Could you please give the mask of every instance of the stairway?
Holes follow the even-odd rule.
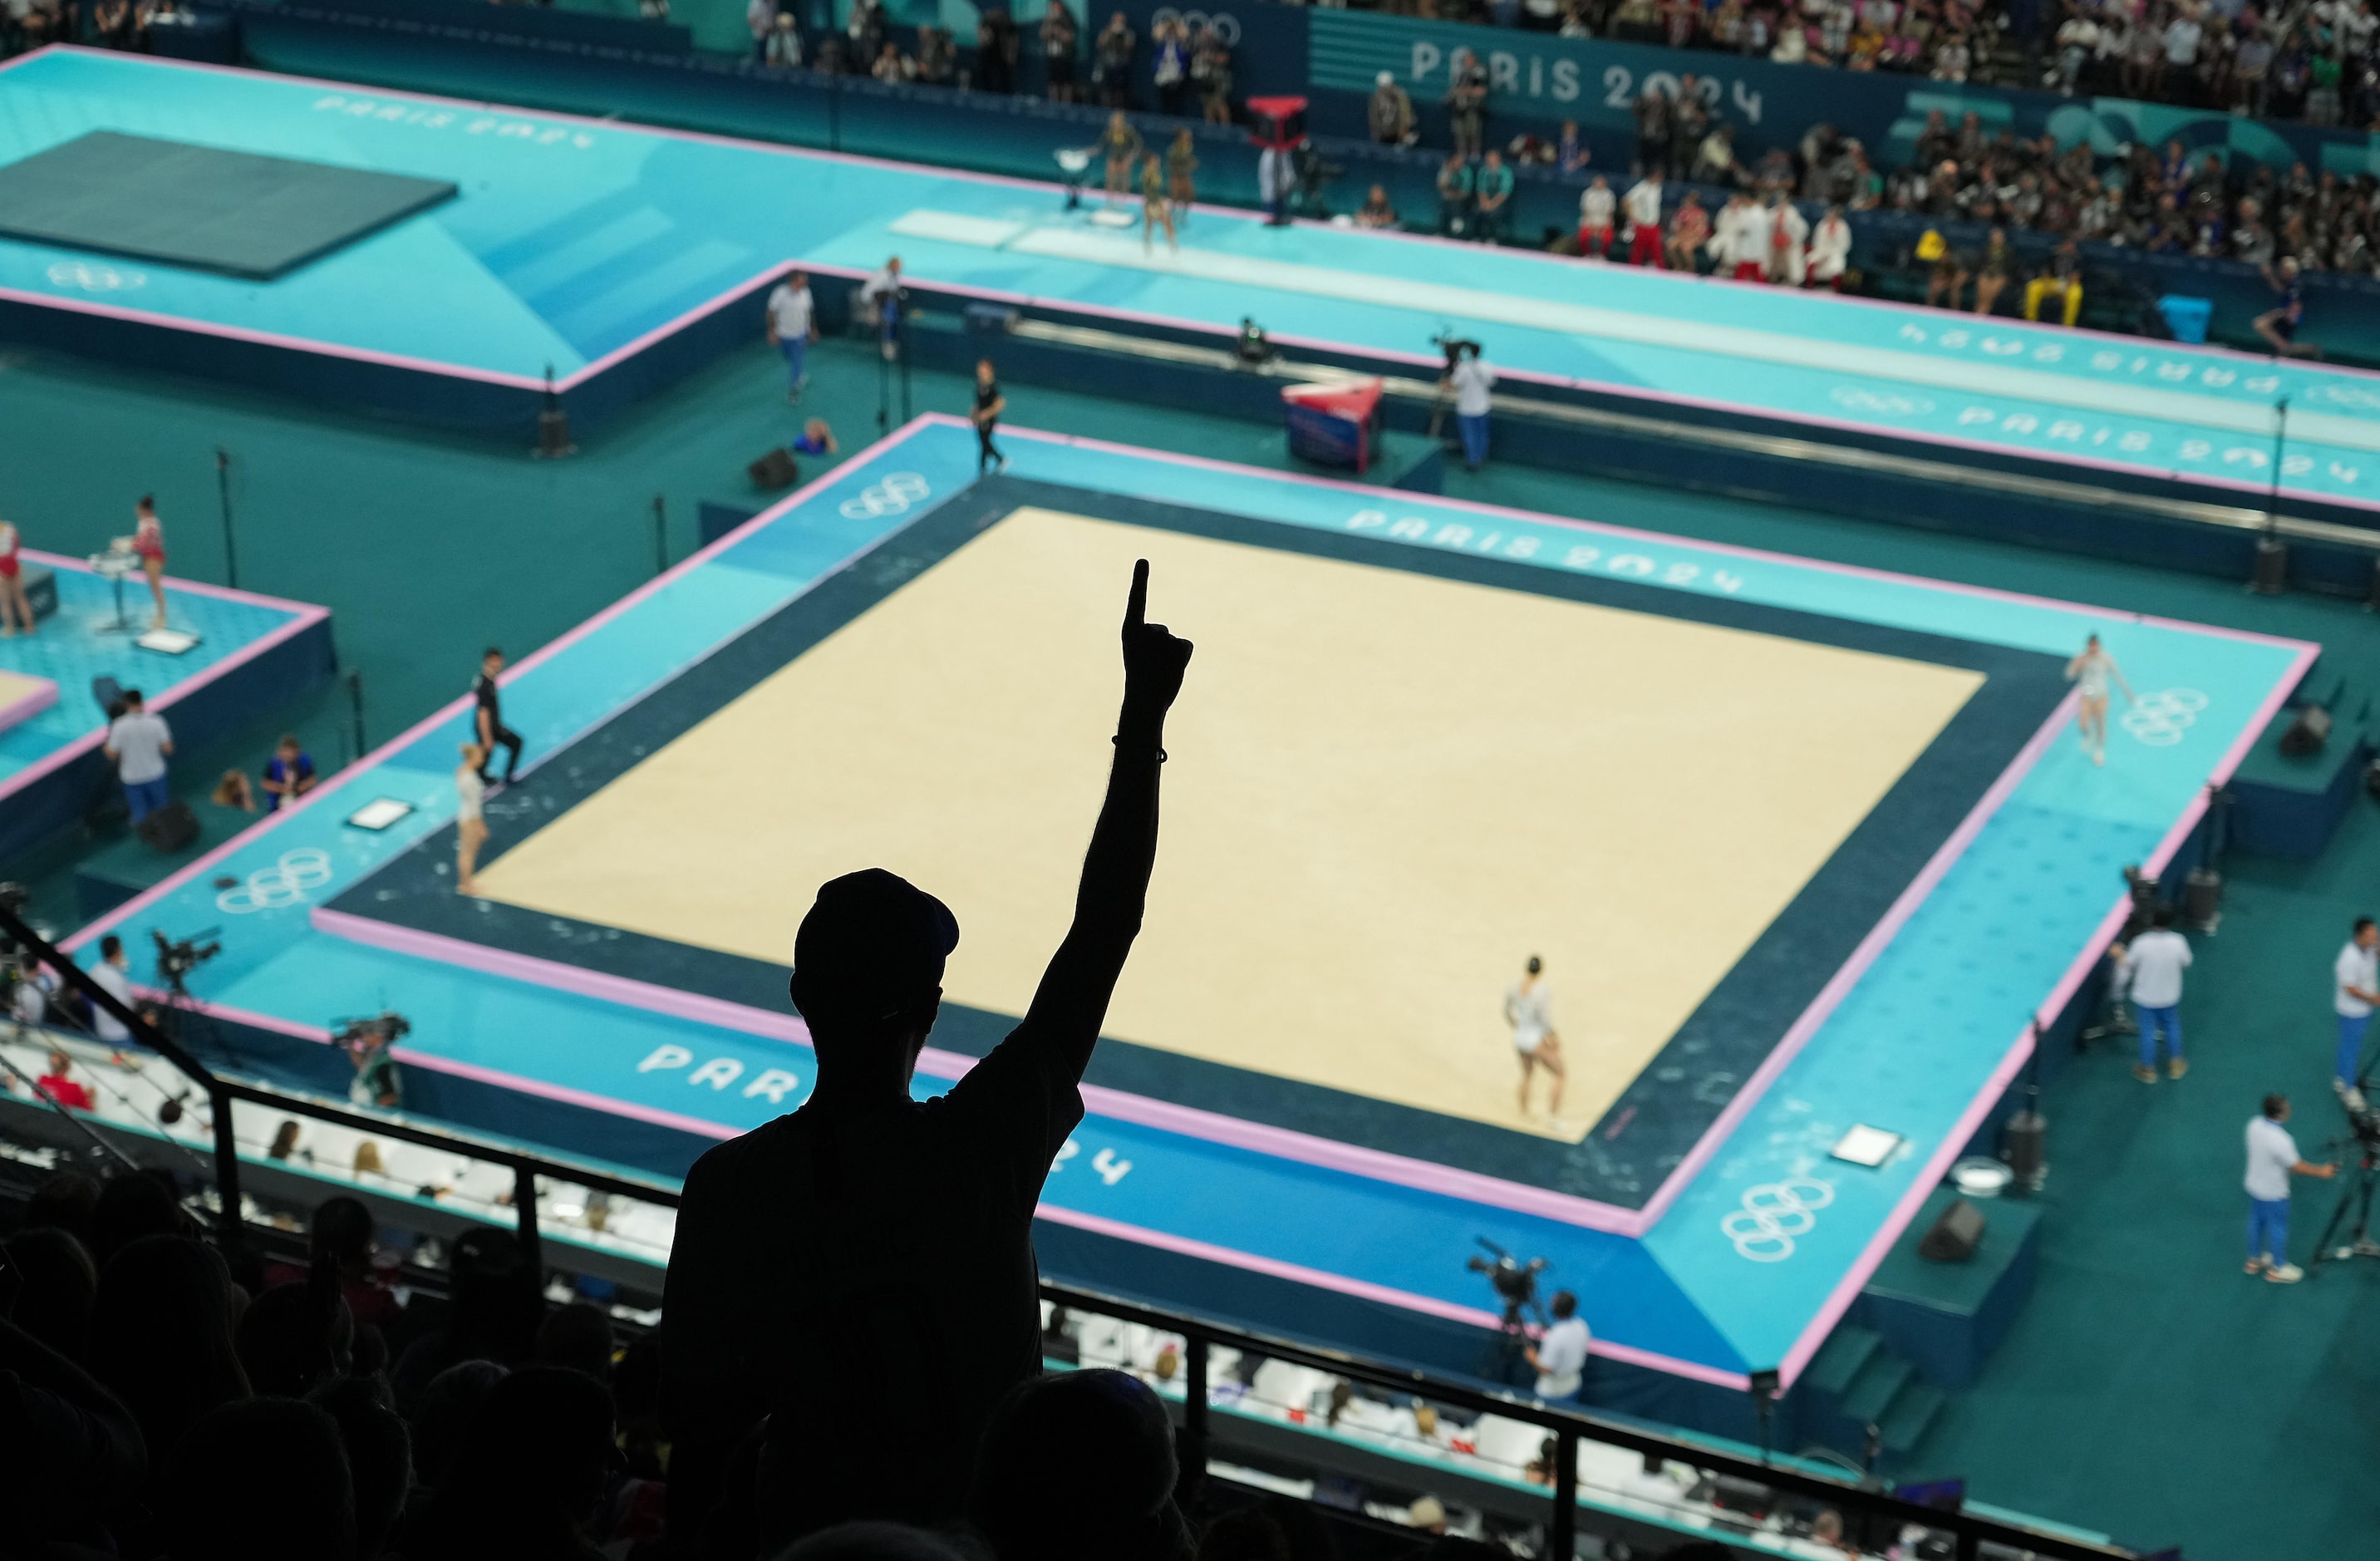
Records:
[[[1882,1453],[1880,1471],[1889,1473],[1909,1464],[1949,1400],[1943,1390],[1918,1379],[1913,1364],[1892,1349],[1876,1331],[1847,1323],[1838,1327],[1815,1357],[1796,1390],[1807,1396],[1799,1411],[1804,1443],[1815,1443],[1859,1462],[1864,1451],[1868,1425],[1879,1427]]]

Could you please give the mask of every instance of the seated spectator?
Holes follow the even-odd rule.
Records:
[[[1694,182],[1741,186],[1751,182],[1751,178],[1734,152],[1734,128],[1722,122],[1702,140],[1689,177]]]
[[[0,1463],[0,1544],[10,1555],[101,1558],[116,1555],[115,1531],[130,1532],[149,1467],[140,1429],[127,1408],[80,1367],[18,1325],[0,1319],[0,1445],[8,1454]]]
[[[1354,215],[1355,226],[1369,229],[1392,229],[1398,226],[1398,217],[1382,185],[1372,185],[1366,200]]]
[[[444,1370],[428,1383],[419,1395],[409,1420],[417,1494],[425,1505],[430,1493],[443,1481],[453,1459],[457,1457],[488,1394],[509,1374],[504,1367],[487,1360],[467,1360]]]
[[[1555,165],[1559,172],[1568,175],[1583,171],[1591,164],[1591,149],[1583,141],[1576,120],[1565,119],[1553,150]]]
[[[133,1242],[151,1236],[187,1236],[193,1226],[183,1210],[170,1172],[156,1168],[120,1171],[103,1186],[93,1208],[89,1247],[103,1274],[115,1254]]]
[[[2071,237],[2061,241],[2042,271],[2026,285],[2023,314],[2028,321],[2038,321],[2041,303],[2050,297],[2059,297],[2063,302],[2063,323],[2070,328],[2077,323],[2082,301],[2082,264],[2079,250]]]
[[[577,1371],[533,1364],[510,1374],[489,1390],[444,1470],[418,1532],[407,1536],[407,1553],[480,1561],[600,1561],[594,1539],[604,1499],[621,1470],[611,1402],[605,1389]]]
[[[412,1483],[410,1437],[405,1423],[385,1402],[383,1385],[358,1376],[332,1381],[313,1394],[310,1401],[334,1421],[346,1457],[356,1517],[357,1561],[374,1561],[388,1544]]]
[[[1806,258],[1804,285],[1813,288],[1822,287],[1840,291],[1853,238],[1840,205],[1831,205],[1811,233]]]
[[[347,1374],[353,1360],[355,1325],[339,1293],[336,1268],[325,1262],[304,1282],[272,1286],[254,1298],[242,1313],[235,1335],[241,1364],[255,1396],[299,1398]]]
[[[555,1310],[546,1317],[538,1333],[536,1353],[540,1363],[570,1368],[610,1388],[616,1344],[610,1315],[601,1307],[579,1300]]]
[[[244,771],[230,768],[225,772],[210,795],[210,801],[215,806],[252,813],[260,811],[255,790]]]
[[[200,1417],[250,1395],[234,1343],[231,1319],[235,1291],[227,1268],[212,1248],[183,1237],[151,1237],[128,1245],[103,1266],[91,1312],[89,1362],[92,1374],[123,1402],[140,1426],[145,1446],[169,1453]]]
[[[55,1227],[76,1237],[90,1251],[94,1238],[94,1214],[102,1186],[95,1178],[70,1168],[53,1171],[35,1188],[23,1210],[23,1227]]]
[[[7,1239],[5,1245],[6,1263],[17,1274],[18,1287],[10,1319],[36,1341],[73,1360],[85,1358],[98,1280],[97,1269],[83,1244],[65,1229],[30,1226]]]
[[[1078,1086],[1142,918],[1156,848],[1163,724],[1185,672],[1192,647],[1146,618],[1148,567],[1136,567],[1120,634],[1125,674],[1109,788],[1084,861],[1074,919],[1021,1023],[948,1091],[921,1104],[909,1091],[915,1067],[939,1011],[941,979],[959,927],[943,903],[880,869],[827,883],[796,932],[791,994],[810,1030],[819,1077],[801,1109],[707,1152],[688,1173],[663,1298],[665,1418],[673,1436],[673,1503],[700,1501],[704,1459],[714,1469],[766,1419],[749,1495],[765,1543],[856,1518],[936,1521],[957,1514],[977,1446],[1004,1394],[1038,1372],[1041,1323],[1030,1237],[1035,1207],[1055,1155],[1083,1115]]]
[[[1963,259],[1945,239],[1937,230],[1928,229],[1922,237],[1915,252],[1918,259],[1929,266],[1925,306],[1957,310],[1964,288],[1970,278],[1970,269]]]
[[[461,1361],[486,1360],[508,1367],[533,1360],[536,1335],[544,1310],[539,1274],[512,1233],[477,1226],[463,1233],[454,1243],[449,1265],[450,1293],[446,1320],[441,1328],[414,1341],[401,1356],[392,1375],[399,1409],[410,1415],[431,1379]]]
[[[2281,296],[2279,305],[2257,317],[2252,326],[2277,356],[2318,359],[2323,355],[2318,348],[2297,340],[2303,311],[2303,290],[2300,265],[2294,258],[2283,257],[2277,272],[2269,266],[2263,272],[2268,284]]]
[[[95,1100],[91,1089],[74,1076],[72,1060],[64,1050],[53,1049],[48,1055],[46,1070],[37,1080],[39,1091],[56,1104],[71,1110],[89,1111],[94,1108]]]
[[[165,1459],[157,1517],[172,1561],[252,1561],[262,1555],[280,1561],[350,1561],[357,1554],[357,1513],[346,1455],[337,1423],[319,1407],[295,1400],[261,1398],[222,1405],[199,1417]]]
[[[1002,1561],[1187,1561],[1193,1552],[1192,1537],[1173,1497],[1178,1472],[1172,1424],[1162,1400],[1135,1378],[1116,1371],[1083,1370],[1022,1383],[1002,1401],[987,1425],[968,1505],[968,1518],[990,1540]]]
[[[853,0],[844,29],[846,56],[854,72],[872,70],[887,40],[888,20],[880,0]]]
[[[293,735],[284,735],[277,742],[273,755],[265,764],[261,787],[271,799],[269,809],[276,812],[292,801],[310,792],[318,783],[313,762]]]
[[[894,43],[888,40],[880,46],[870,68],[870,75],[878,81],[892,84],[905,83],[914,76],[914,67]]]
[[[2015,274],[2019,262],[2013,248],[2010,243],[2004,229],[1995,226],[1990,231],[1975,272],[1975,314],[1987,315],[1994,313],[1998,297]]]

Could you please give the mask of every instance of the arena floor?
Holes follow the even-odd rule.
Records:
[[[2074,980],[2116,902],[2121,862],[2159,861],[2313,658],[2312,646],[1507,511],[1356,489],[1017,432],[1011,476],[978,486],[965,425],[922,420],[515,669],[506,708],[540,765],[492,808],[495,900],[464,902],[443,887],[458,704],[293,810],[89,930],[226,924],[200,992],[223,1018],[308,1040],[334,1015],[391,1002],[416,1022],[405,1061],[425,1094],[455,1079],[613,1117],[625,1158],[639,1127],[726,1137],[799,1101],[808,1056],[782,1002],[783,950],[808,888],[920,812],[939,821],[908,867],[950,892],[969,932],[919,1088],[936,1091],[993,1040],[1054,935],[1099,780],[1117,583],[1130,556],[1157,558],[1157,610],[1203,646],[1172,743],[1166,852],[1145,944],[1086,1092],[1091,1111],[1042,1211],[1053,1224],[1466,1323],[1487,1318],[1463,1262],[1478,1235],[1547,1257],[1584,1295],[1604,1354],[1722,1384],[1768,1362],[1797,1372],[2027,1052],[2022,1018]],[[1495,1004],[1521,956],[1551,959],[1565,1023],[1604,1051],[1607,1106],[1581,1142],[1498,1118],[1512,1075]],[[2057,665],[2096,629],[2162,714],[2119,731],[2104,771],[2065,737]],[[682,883],[588,881],[569,859],[673,839],[747,909],[703,924]],[[1628,897],[1708,946],[1638,971],[1589,957],[1579,930]],[[1525,701],[1545,748],[1418,742],[1429,712],[1469,701]],[[1342,883],[1283,884],[1238,842],[1319,837],[1363,860]],[[1681,1006],[1679,1046],[1736,982],[1710,1040],[1752,1046],[1747,1062],[1625,1061]],[[1260,754],[1369,740],[1285,804]],[[1859,1120],[1903,1134],[1904,1151],[1874,1172],[1827,1161],[1825,1146]],[[1593,818],[1668,791],[1670,842],[1598,840]],[[1709,721],[1666,721],[1678,686],[1733,701],[1757,748]],[[1244,972],[1198,969],[1171,950],[1226,921]],[[361,801],[386,795],[420,811],[381,835],[341,823]],[[1809,1216],[1785,1230],[1751,1218],[1791,1188]],[[1791,848],[1764,889],[1744,870],[1772,836]],[[1820,969],[1807,952],[1841,933],[1847,905],[1873,905]],[[1196,1033],[1172,1004],[1269,1039]],[[1446,1077],[1416,1105],[1390,1063]],[[1508,676],[1519,653],[1567,670],[1530,681]],[[1274,1021],[1274,1005],[1331,1016],[1330,1029]],[[905,770],[903,734],[944,746]],[[1415,947],[1445,960],[1436,981],[1408,971]],[[868,758],[843,774],[817,757],[847,747]]]
[[[1012,300],[1038,299],[1130,320],[1233,329],[1250,313],[1281,336],[1434,362],[1429,338],[1452,324],[1480,334],[1508,383],[1548,382],[1767,419],[2263,495],[2270,485],[2276,398],[2291,400],[2282,488],[2332,504],[2380,505],[2380,379],[2370,373],[1999,321],[1985,325],[1920,310],[1304,224],[1274,229],[1245,215],[1201,209],[1178,256],[1062,212],[1056,188],[450,100],[55,47],[8,63],[0,76],[0,165],[103,129],[453,182],[459,197],[269,284],[30,244],[0,242],[0,299],[498,384],[535,389],[550,368],[563,389],[638,353],[796,261],[847,273],[872,271],[897,251],[914,280]]]

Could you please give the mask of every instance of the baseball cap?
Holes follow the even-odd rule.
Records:
[[[888,1014],[939,986],[947,957],[957,945],[960,928],[945,903],[887,870],[872,868],[837,877],[821,885],[795,936],[795,989],[806,997],[805,1009],[822,1009],[828,1018],[867,1020]]]

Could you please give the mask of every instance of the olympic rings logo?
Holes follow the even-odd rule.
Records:
[[[2187,728],[2193,725],[2196,714],[2208,707],[2209,696],[2193,689],[2169,689],[2143,695],[2121,718],[2121,725],[2137,740],[2148,746],[2164,747],[2178,745]]]
[[[1209,14],[1196,10],[1183,11],[1171,6],[1165,6],[1153,11],[1151,18],[1152,29],[1171,21],[1182,22],[1194,42],[1204,28],[1212,27],[1221,43],[1236,48],[1242,38],[1241,25],[1232,14],[1222,12]]]
[[[1880,393],[1857,387],[1842,387],[1832,392],[1832,399],[1848,409],[1890,415],[1922,415],[1935,410],[1935,403],[1929,398],[1895,393]]]
[[[895,472],[840,505],[840,513],[849,519],[866,519],[903,514],[931,493],[930,485],[921,475],[914,472]]]
[[[298,848],[284,852],[273,865],[252,871],[246,883],[219,893],[215,902],[219,909],[229,914],[245,914],[285,908],[306,901],[308,891],[328,883],[334,875],[329,853],[318,848]]]
[[[146,274],[136,271],[123,271],[109,265],[79,262],[62,262],[48,267],[47,277],[55,286],[75,287],[91,293],[134,289],[145,286]]]
[[[1830,1184],[1811,1177],[1794,1177],[1750,1188],[1742,1195],[1742,1208],[1720,1220],[1720,1228],[1742,1258],[1758,1262],[1776,1262],[1790,1257],[1796,1249],[1795,1238],[1815,1228],[1815,1212],[1830,1204],[1836,1195]]]

